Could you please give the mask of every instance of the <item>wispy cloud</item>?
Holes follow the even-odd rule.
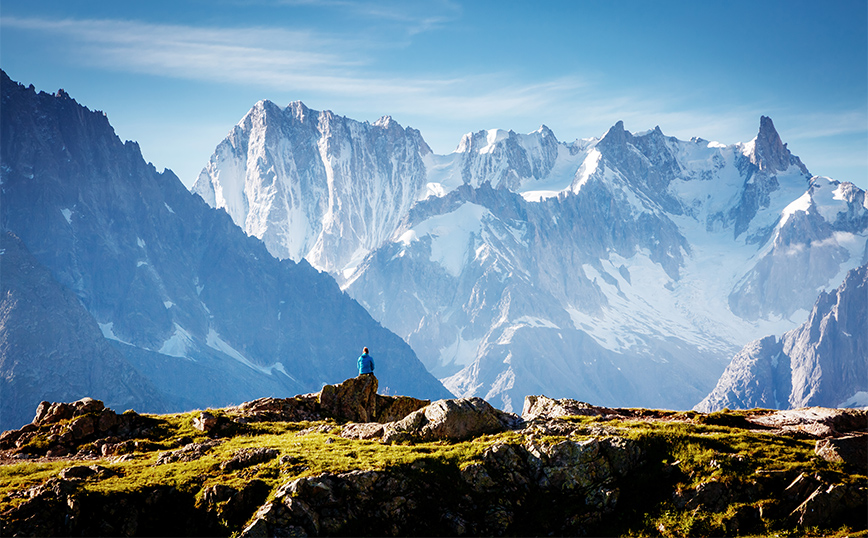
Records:
[[[273,0],[273,5],[317,7],[333,12],[340,11],[372,21],[399,23],[404,31],[410,36],[437,29],[460,18],[463,10],[459,4],[450,0],[429,0],[425,2],[410,2],[402,0]]]
[[[69,63],[106,70],[261,89],[263,98],[273,93],[314,96],[338,113],[368,114],[356,119],[373,119],[378,113],[411,119],[430,143],[433,139],[441,151],[456,144],[463,130],[495,127],[531,130],[546,122],[561,140],[600,135],[617,120],[623,120],[629,130],[640,131],[660,125],[665,134],[685,139],[696,135],[728,144],[751,139],[757,132],[760,114],[772,116],[783,138],[806,147],[838,135],[865,135],[868,113],[864,105],[854,110],[794,110],[780,102],[732,99],[727,102],[709,100],[698,87],[694,96],[636,87],[613,87],[603,74],[553,73],[551,77],[529,81],[510,71],[509,64],[493,66],[489,72],[455,70],[441,73],[410,74],[401,67],[382,62],[383,49],[406,47],[416,33],[432,31],[461,17],[460,7],[444,1],[435,9],[422,9],[417,3],[329,0],[237,0],[243,3],[306,5],[328,10],[346,10],[352,16],[388,26],[389,31],[328,32],[329,26],[282,28],[263,26],[200,26],[103,19],[59,19],[0,16],[0,27],[39,33],[66,52]],[[837,159],[864,159],[864,152],[856,149]]]
[[[388,72],[378,72],[374,67],[375,61],[368,53],[377,43],[307,30],[291,30],[257,27],[235,28],[209,28],[112,20],[52,20],[33,18],[3,17],[0,23],[5,27],[48,33],[67,40],[76,61],[105,69],[224,84],[228,83],[354,99],[361,98],[385,105],[394,113],[417,110],[423,107],[463,117],[482,117],[498,113],[509,114],[519,109],[528,112],[543,108],[554,100],[562,99],[586,84],[576,76],[524,84],[518,83],[506,73],[461,74],[454,76],[407,77]]]

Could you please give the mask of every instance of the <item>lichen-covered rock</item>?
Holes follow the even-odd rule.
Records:
[[[382,439],[385,429],[385,425],[377,422],[373,422],[371,423],[351,423],[343,426],[340,434],[342,438],[366,440],[377,439]]]
[[[311,421],[321,419],[318,397],[317,393],[301,395],[290,398],[277,398],[267,397],[243,403],[236,407],[227,409],[228,413],[236,416],[238,421],[245,422],[274,421],[300,421],[307,420]]]
[[[537,419],[550,419],[568,416],[597,416],[605,414],[605,410],[580,401],[566,398],[560,399],[554,399],[539,395],[530,395],[525,397],[524,403],[521,415],[525,421],[529,421]]]
[[[227,472],[262,463],[273,459],[279,456],[279,450],[261,447],[254,448],[242,449],[236,452],[232,458],[220,464],[221,469]]]
[[[480,397],[438,400],[423,408],[412,413],[401,420],[387,424],[382,441],[387,442],[445,440],[456,441],[465,440],[476,436],[501,432],[514,427],[520,420],[516,415],[497,410]]]
[[[154,465],[161,465],[176,462],[189,462],[201,458],[214,447],[222,443],[222,441],[216,440],[208,440],[201,443],[189,443],[179,450],[164,452],[160,453],[157,460]]]
[[[218,423],[218,418],[213,414],[207,411],[202,411],[198,416],[193,419],[193,426],[194,428],[207,433],[214,429]]]
[[[749,422],[768,428],[779,429],[786,432],[809,437],[822,438],[839,437],[850,432],[865,431],[868,427],[868,409],[837,409],[821,407],[806,407],[796,409],[777,411],[773,413],[746,417]]]

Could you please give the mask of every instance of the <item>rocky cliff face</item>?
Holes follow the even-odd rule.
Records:
[[[868,218],[864,192],[852,185],[812,175],[782,142],[770,119],[762,116],[757,137],[751,142],[727,146],[699,139],[684,141],[665,136],[660,128],[633,135],[619,121],[603,137],[562,143],[545,126],[527,136],[499,129],[466,134],[453,154],[440,156],[420,149],[399,151],[396,160],[412,164],[395,196],[381,197],[377,212],[390,216],[393,230],[374,242],[350,241],[359,256],[343,266],[324,265],[309,255],[312,264],[327,270],[381,323],[406,339],[427,367],[455,394],[484,396],[505,409],[514,409],[523,394],[547,391],[611,405],[647,405],[690,408],[710,390],[728,360],[744,343],[767,333],[789,331],[812,305],[817,289],[830,289],[867,254]],[[240,185],[265,184],[256,168],[239,158],[222,162],[220,149],[201,176],[241,195]],[[378,148],[369,130],[343,132],[340,145],[365,155]],[[294,126],[279,140],[272,140],[265,164],[280,169],[276,154],[289,155],[296,146]],[[335,208],[363,205],[367,195],[356,187],[334,192]],[[243,134],[247,140],[259,139],[271,123],[254,126],[245,118],[224,144]],[[371,174],[347,168],[363,184],[381,185]],[[357,224],[379,230],[382,221],[374,216]],[[265,200],[254,212],[265,213],[274,205]],[[290,117],[299,105],[274,110]],[[285,226],[275,212],[271,226]]]
[[[259,101],[219,146],[192,189],[213,207],[225,209],[236,223],[250,235],[260,238],[273,255],[298,261],[304,258],[322,270],[338,271],[361,260],[367,253],[386,241],[425,185],[426,178],[423,158],[431,152],[417,130],[403,128],[387,116],[372,124],[356,122],[328,111],[321,112],[309,109],[297,101],[282,109],[269,101]]]
[[[841,285],[835,291],[821,293],[807,319],[802,325],[780,337],[770,336],[750,343],[734,357],[714,389],[695,409],[702,411],[712,411],[724,408],[744,409],[758,407],[785,409],[815,405],[831,407],[868,405],[868,344],[865,337],[866,332],[865,321],[868,317],[868,264],[849,272]]]
[[[131,365],[123,355],[104,338],[96,322],[73,293],[59,285],[48,270],[29,253],[18,237],[7,231],[0,239],[0,340],[0,367],[4,380],[0,385],[0,429],[27,424],[33,417],[33,401],[40,398],[56,401],[71,401],[85,394],[93,394],[118,409],[136,408],[152,412],[166,411],[169,407],[163,394]]]
[[[425,369],[405,343],[372,320],[362,307],[345,295],[328,275],[320,274],[306,262],[276,261],[259,240],[245,235],[223,211],[211,209],[199,197],[189,193],[171,171],[159,173],[143,160],[135,142],[120,142],[103,114],[86,110],[62,91],[53,96],[13,83],[4,73],[0,82],[2,93],[2,159],[0,219],[3,228],[16,234],[38,262],[48,269],[56,283],[72,292],[97,323],[104,338],[163,393],[176,409],[235,403],[257,397],[318,390],[324,383],[352,375],[358,350],[366,344],[382,358],[378,372],[385,388],[423,396],[444,396],[449,394]],[[84,369],[84,357],[71,352],[52,355],[52,361]],[[18,348],[3,364],[25,363],[30,355]],[[28,397],[31,404],[49,395],[36,391]],[[48,371],[32,382],[36,388],[52,374]]]

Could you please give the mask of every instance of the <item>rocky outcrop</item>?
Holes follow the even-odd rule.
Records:
[[[422,442],[436,440],[459,441],[485,434],[496,433],[519,427],[522,421],[518,416],[498,410],[480,398],[464,398],[458,399],[439,400],[408,414],[400,420],[384,423],[350,423],[341,428],[341,437],[352,439],[378,439],[385,443],[408,442]]]
[[[861,435],[853,435],[836,438],[819,440],[816,445],[815,449],[815,453],[819,456],[828,461],[842,463],[862,474],[868,474],[868,433],[863,432]]]
[[[501,432],[519,423],[515,415],[497,410],[481,398],[467,398],[439,400],[397,421],[385,426],[383,442],[448,440],[453,441],[460,441],[481,435]]]
[[[844,436],[853,432],[868,431],[868,409],[837,409],[818,407],[811,407],[750,415],[746,417],[747,421],[762,427],[774,429],[804,437],[824,438]]]
[[[246,424],[267,421],[313,421],[331,418],[342,422],[364,420],[381,421],[372,423],[377,431],[376,437],[382,437],[385,423],[394,423],[428,405],[429,401],[403,396],[377,395],[378,381],[372,374],[349,379],[339,385],[326,385],[320,393],[306,394],[284,399],[264,398],[227,408],[221,412],[209,410],[199,412],[193,417],[192,428],[213,436],[227,436],[242,431]],[[40,402],[33,422],[20,429],[0,433],[0,450],[15,450],[23,446],[21,457],[68,455],[76,446],[91,442],[98,455],[119,456],[142,448],[147,441],[129,439],[155,425],[153,420],[130,411],[119,416],[101,401],[86,397],[74,402]],[[462,408],[447,404],[438,404],[453,409],[452,413],[431,411],[435,426],[429,426],[425,434],[409,430],[404,436],[430,437],[428,430],[442,431],[447,437],[464,428],[470,433],[480,426],[467,426],[467,416],[459,419],[454,410]],[[191,443],[178,450],[161,453],[157,465],[197,459],[220,441],[213,440],[202,443]],[[479,415],[488,419],[503,413],[478,399],[476,406],[483,410]],[[358,431],[364,424],[349,424],[347,432]],[[230,466],[242,465],[251,458],[240,457]],[[45,442],[33,446],[32,440],[45,437]],[[349,437],[372,438],[369,433]]]
[[[351,378],[338,385],[325,385],[319,393],[319,402],[322,412],[333,417],[356,422],[376,422],[378,398],[377,397],[378,381],[374,375],[368,374]]]
[[[215,536],[221,534],[221,527],[217,519],[204,511],[196,509],[194,496],[175,487],[162,485],[146,486],[131,492],[116,492],[111,495],[96,495],[86,493],[85,481],[102,479],[98,473],[84,478],[54,478],[26,492],[28,498],[15,509],[15,519],[13,525],[8,518],[10,514],[4,514],[3,529],[4,535],[23,536],[157,536],[169,533],[190,536]]]
[[[522,420],[516,415],[498,410],[480,398],[462,398],[436,401],[410,413],[401,419],[383,424],[375,423],[348,424],[342,428],[341,436],[353,439],[381,439],[384,443],[407,442],[422,442],[436,440],[459,441],[485,434],[497,433],[518,427]]]
[[[784,491],[783,506],[777,508],[787,510],[796,502],[797,506],[790,511],[787,518],[791,523],[803,528],[827,525],[831,521],[858,521],[864,517],[864,510],[867,492],[866,487],[853,484],[839,484],[831,483],[821,475],[813,475],[801,474]]]
[[[863,461],[867,411],[811,408],[795,411],[708,414],[656,410],[603,408],[572,400],[532,396],[525,401],[526,421],[475,398],[434,401],[397,421],[341,424],[318,407],[318,393],[190,414],[184,421],[115,413],[96,400],[41,404],[34,423],[0,437],[0,464],[14,463],[16,453],[32,458],[66,446],[70,460],[43,484],[13,490],[0,486],[3,535],[164,535],[168,531],[212,536],[445,535],[600,535],[636,533],[756,535],[776,530],[835,529],[844,524],[857,531],[868,527],[864,514],[866,492]],[[217,422],[207,433],[190,428],[190,421],[205,414]],[[72,426],[88,419],[94,431],[76,440]],[[302,409],[324,420],[285,424]],[[772,462],[768,467],[739,452],[746,442],[755,456]],[[802,439],[819,437],[815,459]],[[352,462],[372,454],[377,458],[354,470]],[[786,448],[787,454],[779,458],[767,453],[770,446]],[[114,416],[114,425],[100,432],[101,417]],[[113,456],[111,465],[94,465],[98,455]],[[68,445],[51,436],[51,431],[68,432]],[[362,437],[403,443],[352,443]],[[346,386],[372,386],[371,380],[352,380]],[[159,476],[171,477],[172,484],[153,484]],[[320,464],[334,455],[337,469]],[[654,518],[652,527],[643,527],[648,516]],[[807,467],[811,472],[795,471],[793,465]],[[270,425],[264,415],[279,417]]]
[[[528,446],[500,443],[491,446],[483,452],[480,463],[473,463],[460,470],[457,477],[440,472],[434,463],[420,462],[408,469],[390,471],[355,471],[338,474],[326,474],[293,480],[279,487],[273,500],[261,508],[240,536],[282,536],[373,535],[386,533],[393,535],[469,535],[584,534],[587,528],[615,510],[623,480],[642,463],[642,451],[636,443],[622,438],[578,442],[569,441],[552,445],[537,443]],[[564,510],[559,518],[549,519],[540,507],[547,504]]]
[[[288,421],[319,420],[325,418],[333,418],[340,421],[367,422],[385,423],[403,418],[408,414],[430,403],[430,401],[404,396],[390,396],[377,394],[379,383],[377,378],[371,374],[347,379],[338,385],[324,385],[320,392],[296,396],[291,398],[262,398],[226,409],[235,421],[243,423],[265,421]]]
[[[524,404],[521,415],[525,421],[538,420],[544,420],[567,416],[598,416],[606,414],[609,410],[571,399],[566,398],[558,399],[552,399],[545,396],[532,396],[525,396]]]
[[[270,397],[258,399],[240,404],[239,406],[227,408],[228,413],[236,416],[239,421],[244,422],[317,420],[321,417],[317,392],[288,398],[276,398]]]
[[[103,402],[86,397],[75,402],[67,403],[59,402],[55,403],[43,402],[39,404],[34,420],[20,429],[4,431],[0,437],[0,450],[13,450],[24,456],[65,456],[75,453],[76,447],[90,444],[93,455],[101,454],[108,455],[124,452],[124,444],[119,441],[144,433],[155,424],[154,420],[131,411],[119,415],[113,410],[105,407]]]

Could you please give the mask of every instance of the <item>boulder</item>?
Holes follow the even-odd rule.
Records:
[[[405,396],[387,396],[377,394],[378,384],[377,378],[372,375],[363,375],[348,379],[339,385],[325,385],[318,395],[318,410],[321,415],[343,421],[366,423],[376,422],[381,423],[393,422],[402,419],[411,413],[430,404],[430,400],[422,400]]]
[[[231,459],[224,462],[220,465],[221,470],[228,472],[258,464],[271,460],[279,456],[279,450],[262,447],[238,450]]]
[[[344,426],[343,427],[340,434],[342,438],[363,440],[380,439],[383,437],[385,429],[385,425],[380,423],[372,422],[374,423],[351,423]]]
[[[868,435],[854,435],[836,438],[824,439],[817,441],[815,448],[815,453],[826,460],[833,462],[840,462],[852,467],[862,474],[868,474]]]
[[[300,421],[307,420],[312,421],[321,419],[319,408],[319,394],[312,394],[300,395],[290,398],[275,398],[267,397],[243,403],[236,407],[227,409],[228,414],[238,416],[237,420],[243,422],[278,421]]]
[[[80,465],[67,468],[60,471],[59,476],[63,479],[69,480],[70,479],[84,479],[95,475],[97,471],[89,466]]]
[[[523,408],[521,415],[525,421],[550,419],[568,416],[598,416],[607,414],[605,408],[599,408],[583,402],[566,398],[560,399],[554,399],[541,395],[531,395],[525,397]]]
[[[105,467],[98,465],[91,465],[89,466],[79,465],[77,466],[69,467],[62,470],[59,474],[60,478],[67,480],[74,479],[85,479],[95,477],[102,478],[115,475],[116,473]]]
[[[848,518],[849,513],[856,512],[864,523],[864,516],[866,493],[865,488],[854,485],[832,484],[827,487],[821,486],[790,514],[790,520],[801,527],[812,527],[825,525]]]
[[[193,419],[193,427],[199,430],[207,433],[214,429],[218,423],[217,417],[208,411],[202,411],[199,416]]]
[[[80,440],[93,434],[96,430],[98,419],[91,415],[85,415],[74,419],[69,423],[69,427],[75,440]]]
[[[383,442],[450,440],[448,441],[460,441],[486,434],[498,433],[515,427],[521,421],[516,415],[497,410],[480,397],[445,399],[436,401],[412,413],[400,420],[386,424],[383,438]]]
[[[365,374],[357,377],[348,379],[339,385],[324,385],[319,395],[319,402],[322,413],[339,420],[346,420],[356,422],[375,422],[376,412],[378,381],[373,374]]]
[[[97,428],[100,432],[104,432],[108,431],[113,428],[118,424],[118,416],[113,410],[109,409],[105,409],[100,413],[97,424]]]
[[[380,423],[384,423],[396,421],[402,419],[411,413],[420,409],[430,404],[430,400],[422,400],[406,396],[392,396],[376,395],[376,421]]]
[[[189,443],[179,450],[164,452],[160,453],[157,460],[154,465],[161,465],[180,461],[185,462],[193,461],[202,457],[215,446],[219,445],[223,441],[215,440],[210,440],[200,443]],[[105,450],[106,445],[102,448]]]
[[[789,410],[784,410],[762,415],[748,416],[746,421],[767,428],[779,429],[785,432],[808,437],[822,438],[839,437],[855,431],[865,431],[868,427],[868,409],[838,409],[819,407],[809,407]]]
[[[31,424],[40,425],[53,423],[71,418],[73,410],[70,404],[61,402],[53,403],[43,401],[38,405],[35,417]]]

